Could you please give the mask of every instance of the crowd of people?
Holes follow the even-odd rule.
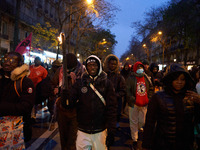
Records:
[[[103,62],[97,56],[92,55],[87,58],[84,65],[79,62],[74,54],[70,53],[66,54],[66,71],[60,61],[56,60],[52,63],[52,68],[47,71],[43,66],[40,58],[36,57],[33,65],[29,66],[23,62],[23,58],[18,52],[8,52],[2,59],[2,67],[0,71],[0,128],[1,132],[0,136],[0,149],[7,148],[7,149],[20,148],[25,149],[27,142],[31,139],[32,133],[32,125],[36,120],[36,114],[39,104],[47,99],[47,105],[51,116],[49,120],[52,128],[57,120],[60,134],[60,141],[62,150],[106,150],[114,144],[116,131],[120,129],[120,121],[121,115],[128,107],[128,115],[133,148],[138,150],[138,134],[142,135],[142,149],[147,150],[191,150],[200,148],[200,139],[194,136],[196,130],[200,134],[199,124],[200,122],[200,68],[195,66],[190,72],[181,64],[174,63],[169,65],[162,71],[160,71],[157,63],[150,63],[146,60],[138,61],[133,64],[126,62],[121,70],[118,57],[112,54],[108,55]],[[18,139],[16,143],[11,142],[16,138],[18,134]]]

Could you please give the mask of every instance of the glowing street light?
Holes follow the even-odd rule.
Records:
[[[158,35],[162,35],[162,31],[160,31],[159,30]]]
[[[86,1],[89,5],[92,4],[93,4],[93,0],[86,0]]]
[[[149,60],[150,62],[150,56],[149,58],[150,53],[149,49],[148,49],[146,44],[143,44],[143,47],[147,55],[148,62]]]
[[[160,39],[160,41],[162,45],[163,51],[163,55],[162,53],[163,57],[162,59],[163,59],[162,62],[163,60],[163,67],[164,67],[164,54],[165,50],[164,43],[164,39],[162,42]],[[162,31],[160,31],[159,30],[158,35],[162,35]]]

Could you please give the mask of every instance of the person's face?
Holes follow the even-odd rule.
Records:
[[[147,65],[144,65],[146,71],[147,69],[148,71],[149,65],[145,64]]]
[[[110,60],[108,64],[109,69],[112,71],[114,71],[116,69],[117,65],[117,61],[115,60]]]
[[[176,93],[179,93],[184,87],[186,83],[184,74],[180,74],[178,78],[172,81],[172,85],[174,89],[175,94]]]
[[[53,72],[57,72],[55,71],[60,67],[58,66],[52,66]]]
[[[157,67],[154,67],[153,70],[154,73],[158,72],[158,71]]]
[[[18,67],[19,62],[18,58],[19,57],[13,54],[6,54],[3,59],[3,66],[2,64],[3,69],[5,72],[9,72],[13,71],[16,67]]]
[[[38,59],[35,59],[34,64],[35,62],[35,66],[39,66],[41,63],[42,62]]]
[[[88,72],[91,76],[95,76],[97,74],[98,70],[98,64],[95,62],[91,62],[87,64],[87,68]]]
[[[125,70],[128,70],[129,68],[129,66],[127,65],[125,65]]]
[[[142,65],[138,65],[137,67],[137,71],[139,69],[143,69],[143,66]]]

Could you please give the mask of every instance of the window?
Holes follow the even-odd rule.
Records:
[[[3,21],[2,24],[2,33],[3,35],[7,35],[7,23]]]
[[[28,37],[29,34],[26,30],[25,33],[25,38]]]

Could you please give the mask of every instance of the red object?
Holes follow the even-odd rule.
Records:
[[[40,65],[41,66],[34,67],[36,66],[30,66],[30,75],[28,77],[33,81],[35,88],[36,86],[39,82],[41,82],[45,77],[46,79],[46,77],[48,73],[46,69]]]
[[[17,52],[21,54],[22,55],[28,51],[30,51],[31,46],[32,32],[31,32],[28,37],[19,43],[15,50],[15,52]]]

